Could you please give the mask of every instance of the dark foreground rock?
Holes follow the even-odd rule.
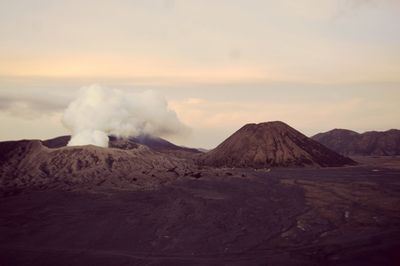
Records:
[[[339,155],[282,123],[245,126],[246,133],[221,144],[221,148],[203,155],[195,151],[158,141],[145,144],[132,140],[111,139],[110,149],[91,146],[65,147],[67,138],[63,137],[46,142],[31,140],[0,143],[0,265],[234,265],[397,265],[400,248],[400,163],[394,158],[376,161],[372,158],[363,159],[360,166],[329,168],[320,167],[353,164],[352,160]],[[204,159],[221,158],[221,163],[197,164]],[[270,166],[296,166],[297,168],[270,168]],[[305,165],[314,167],[298,168]]]
[[[0,265],[364,265],[398,265],[400,246],[400,170],[361,166],[360,167],[325,169],[274,169],[268,172],[263,170],[229,169],[229,177],[222,168],[220,173],[204,173],[201,178],[186,177],[146,191],[99,188],[67,192],[55,189],[25,190],[18,194],[1,198],[0,211]]]

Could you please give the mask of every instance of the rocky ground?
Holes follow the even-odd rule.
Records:
[[[241,169],[228,169],[196,168],[197,173],[185,175],[184,167],[175,173],[168,167],[154,174],[153,180],[162,180],[164,175],[168,182],[160,182],[143,190],[138,188],[133,178],[120,178],[127,184],[123,186],[104,185],[72,186],[44,186],[25,187],[2,195],[0,207],[0,265],[398,265],[400,258],[400,170],[384,165],[365,163],[361,165],[343,168]],[[152,179],[151,174],[144,173],[142,179]],[[51,179],[51,169],[47,178]]]
[[[170,151],[158,152],[146,146],[138,144],[113,142],[113,146],[123,145],[123,148],[119,147],[105,148],[93,146],[47,148],[40,140],[25,140],[27,141],[0,142],[0,191],[0,195],[6,196],[20,193],[24,191],[33,189],[40,190],[62,190],[66,191],[77,190],[108,189],[143,190],[154,189],[162,185],[186,176],[201,177],[200,166],[196,166],[191,158],[192,154],[180,151]]]

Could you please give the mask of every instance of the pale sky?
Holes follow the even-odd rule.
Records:
[[[135,0],[93,1],[75,0],[0,0],[0,140],[27,138],[46,138],[69,133],[60,122],[61,114],[80,87],[95,83],[112,88],[118,88],[128,93],[152,89],[158,91],[167,98],[170,107],[191,130],[191,134],[185,138],[170,138],[176,143],[188,146],[212,148],[245,123],[275,120],[283,120],[308,135],[336,128],[349,128],[360,132],[368,130],[384,130],[400,127],[400,0],[286,0],[280,1],[250,0]]]

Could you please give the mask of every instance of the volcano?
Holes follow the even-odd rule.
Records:
[[[238,265],[396,265],[400,244],[398,179],[400,171],[383,164],[360,164],[355,167],[329,168],[320,167],[353,164],[351,160],[332,151],[281,122],[246,125],[215,149],[206,153],[176,145],[160,138],[148,137],[120,139],[110,136],[108,148],[90,145],[82,146],[66,146],[71,137],[63,136],[48,140],[27,140],[0,142],[0,265]],[[268,171],[254,169],[271,166],[281,166]],[[307,168],[283,166],[315,166]]]
[[[400,130],[393,129],[381,132],[379,131],[370,131],[361,134],[347,129],[334,129],[324,133],[320,133],[312,137],[312,139],[341,154],[348,156],[393,156],[400,155]]]
[[[0,142],[0,194],[8,194],[28,189],[53,189],[68,190],[73,189],[112,188],[135,189],[151,188],[176,179],[181,176],[192,176],[194,167],[190,160],[182,158],[179,154],[170,152],[166,150],[159,152],[147,146],[127,140],[111,140],[109,148],[98,147],[94,145],[65,147],[69,140],[69,136],[63,136],[54,139],[45,141],[35,140],[28,140]],[[192,154],[188,152],[184,154]]]
[[[179,152],[198,153],[202,152],[193,148],[189,148],[176,145],[162,138],[152,136],[148,135],[138,135],[140,136],[125,138],[119,138],[115,136],[109,136],[109,147],[123,149],[127,150],[137,148],[139,144],[146,146],[151,149],[155,151],[162,152]],[[43,145],[49,148],[59,148],[67,146],[72,136],[67,135],[41,141]]]
[[[350,159],[340,155],[317,142],[309,138],[293,128],[284,123],[279,121],[256,124],[248,124],[244,126],[218,146],[218,147],[202,156],[202,163],[213,166],[239,167],[244,168],[248,167],[257,168],[261,168],[281,166],[283,167],[292,166],[304,166],[333,167],[356,164]]]

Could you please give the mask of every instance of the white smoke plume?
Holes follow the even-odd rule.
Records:
[[[159,137],[178,134],[181,135],[186,133],[188,129],[185,125],[181,123],[174,111],[168,108],[168,104],[165,98],[156,92],[151,90],[140,93],[132,94],[128,94],[118,90],[105,88],[98,85],[93,85],[81,89],[77,98],[69,104],[63,115],[63,123],[72,133],[72,137],[68,145],[71,146],[92,144],[97,146],[108,147],[108,135],[114,135],[120,137],[136,136],[145,134]]]

